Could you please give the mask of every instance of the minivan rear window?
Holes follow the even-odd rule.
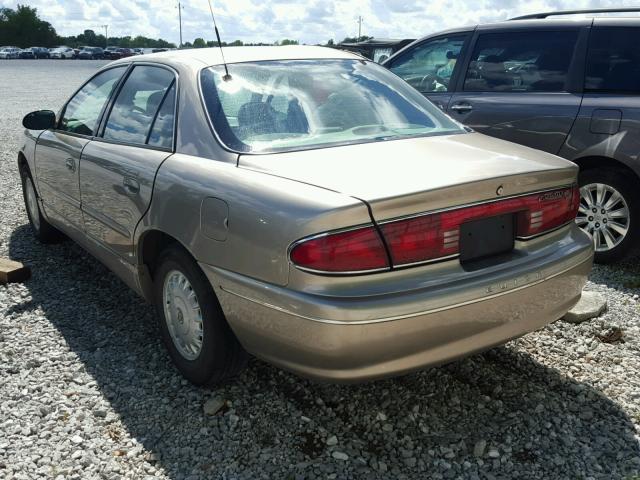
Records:
[[[463,127],[448,117],[419,93],[398,77],[379,65],[369,61],[328,59],[313,60],[270,61],[232,64],[228,66],[231,79],[224,81],[225,71],[223,65],[203,69],[201,76],[202,91],[209,116],[219,138],[231,151],[264,153],[368,142],[417,136],[465,133]]]
[[[483,34],[479,36],[467,71],[464,86],[464,91],[483,92],[559,92],[564,90],[578,34],[577,29],[567,31],[540,31],[497,33]]]
[[[640,28],[635,27],[618,27],[614,28],[597,28],[592,31],[590,36],[584,88],[586,92],[617,93],[635,93],[640,92],[640,50],[635,42],[640,36]]]

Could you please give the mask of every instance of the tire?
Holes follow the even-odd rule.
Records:
[[[161,254],[157,267],[154,273],[154,301],[162,339],[174,363],[183,376],[195,385],[213,385],[234,377],[246,366],[248,355],[244,350],[226,321],[222,309],[208,280],[198,265],[184,249],[176,245],[168,248]],[[185,300],[191,293],[195,294],[195,304],[191,298]],[[183,277],[189,285],[182,283]],[[199,310],[192,307],[198,304]],[[184,332],[196,332],[191,334]]]
[[[64,235],[49,223],[42,214],[38,195],[32,178],[29,171],[25,168],[21,168],[20,172],[22,185],[23,197],[27,214],[32,231],[37,240],[45,244],[57,243],[64,239]]]
[[[579,173],[579,184],[581,191],[581,204],[576,221],[580,227],[594,238],[595,256],[595,262],[603,264],[614,263],[631,257],[637,254],[640,246],[640,196],[637,182],[624,172],[613,170],[588,169]],[[601,186],[602,198],[597,202],[598,186]],[[622,200],[615,200],[615,192],[620,196]],[[597,239],[594,232],[599,232]]]

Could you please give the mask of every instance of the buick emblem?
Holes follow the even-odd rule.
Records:
[[[496,192],[496,196],[497,195],[499,196],[503,194],[504,189],[502,185],[501,185],[497,188]]]

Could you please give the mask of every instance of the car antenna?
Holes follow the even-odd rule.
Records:
[[[231,75],[229,73],[221,43],[220,35],[218,30],[213,11],[211,0],[208,0],[209,7],[212,19],[214,26],[215,33],[217,38],[219,48],[220,48],[222,59],[226,74],[222,77],[224,81],[228,81],[232,79]]]

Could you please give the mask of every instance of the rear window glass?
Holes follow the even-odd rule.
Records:
[[[585,90],[593,92],[636,93],[640,91],[640,50],[635,43],[636,39],[640,39],[640,28],[626,27],[617,27],[615,28],[601,28],[593,30],[590,37],[585,80]]]
[[[241,152],[272,152],[385,140],[404,137],[465,132],[463,128],[444,114],[415,90],[384,68],[374,63],[357,60],[298,60],[232,64],[228,66],[231,80],[222,80],[225,73],[222,65],[203,69],[201,80],[205,103],[216,132],[224,144],[233,150]]]
[[[559,92],[564,91],[570,64],[572,59],[578,32],[574,31],[551,31],[517,32],[479,35],[465,78],[464,90],[479,92]]]

